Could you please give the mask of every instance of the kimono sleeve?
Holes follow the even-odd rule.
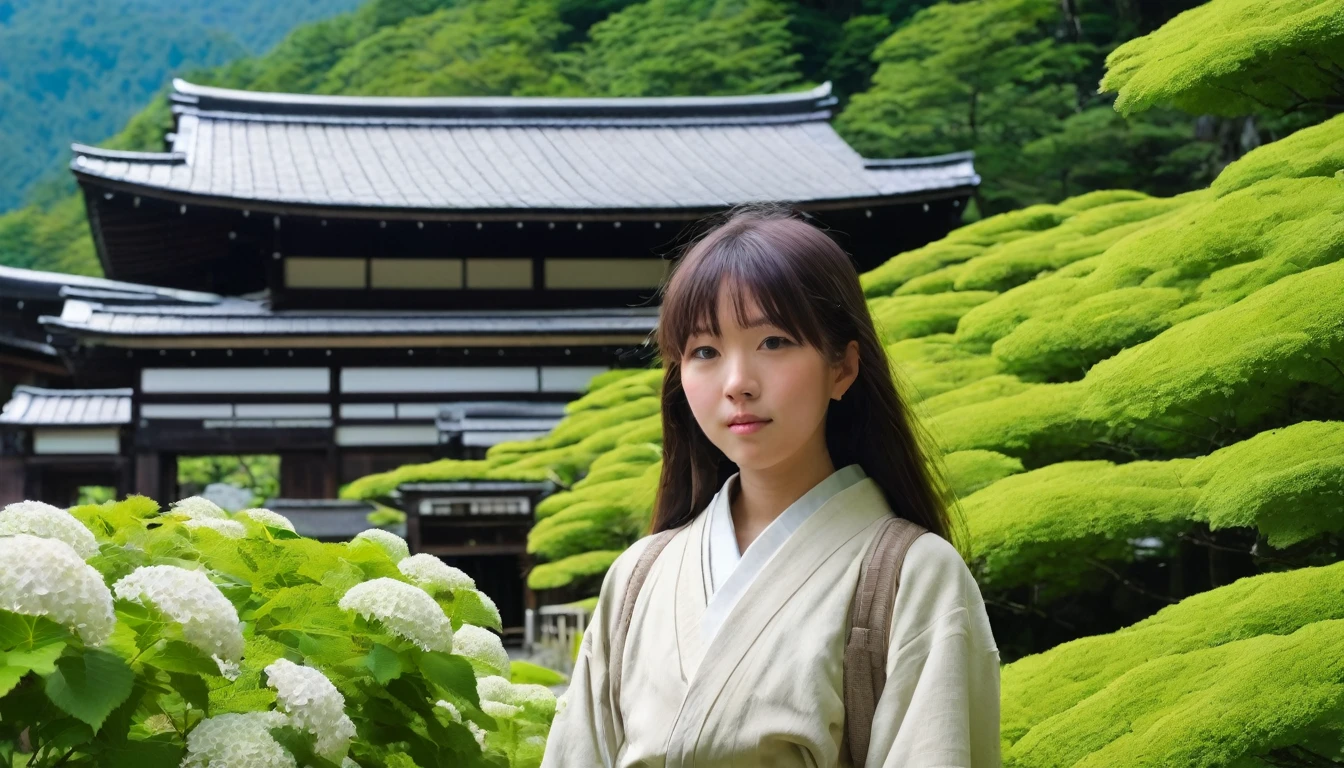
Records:
[[[939,537],[912,570],[919,575],[907,581],[903,570],[887,665],[887,680],[876,707],[866,768],[1000,768],[1000,659],[980,593],[970,571],[952,546]]]
[[[623,739],[623,731],[611,700],[608,647],[625,582],[633,565],[630,554],[639,548],[637,543],[615,560],[604,578],[597,604],[583,636],[568,686],[551,726],[540,768],[613,767]]]

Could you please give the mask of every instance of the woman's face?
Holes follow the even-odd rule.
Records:
[[[681,381],[690,407],[704,434],[741,469],[762,470],[788,464],[799,458],[814,459],[825,454],[825,417],[830,400],[842,396],[857,375],[858,342],[850,342],[843,362],[832,366],[818,349],[769,322],[752,296],[745,299],[747,326],[739,326],[726,281],[716,300],[722,335],[716,337],[705,331],[689,337],[681,363]],[[743,417],[757,422],[735,427],[730,423]]]

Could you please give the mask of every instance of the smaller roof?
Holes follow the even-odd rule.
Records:
[[[17,268],[0,265],[0,297],[57,301],[63,298],[93,298],[108,303],[159,303],[198,304],[218,302],[222,298],[214,294],[174,289],[87,276]]]
[[[60,316],[41,316],[40,321],[49,331],[114,345],[120,343],[128,346],[179,345],[207,338],[239,347],[269,346],[281,341],[290,344],[321,343],[342,338],[373,337],[403,340],[418,338],[491,337],[491,344],[506,343],[509,337],[553,336],[570,338],[569,345],[593,338],[594,343],[610,343],[611,338],[634,343],[651,333],[657,322],[657,307],[568,310],[424,310],[420,311],[332,310],[272,310],[263,301],[229,298],[208,305],[117,305],[68,299]]]
[[[565,417],[565,403],[510,402],[506,401],[479,401],[449,404],[442,407],[436,425],[440,434],[440,443],[448,443],[459,439],[463,446],[488,447],[503,442],[525,440],[543,436],[551,431]]]
[[[557,489],[556,484],[550,481],[469,480],[468,480],[458,481],[424,482],[402,483],[396,490],[401,493],[437,494],[522,493],[550,493]]]
[[[114,426],[130,424],[132,389],[100,389],[66,390],[49,389],[20,385],[15,388],[12,396],[0,414],[0,426],[60,426],[75,427]]]

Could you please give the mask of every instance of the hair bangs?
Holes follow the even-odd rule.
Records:
[[[826,340],[820,322],[805,291],[806,277],[795,269],[796,260],[779,257],[788,243],[775,241],[763,229],[719,230],[695,245],[688,253],[668,284],[662,306],[658,334],[659,350],[665,361],[680,361],[690,338],[698,332],[721,336],[724,318],[719,318],[719,294],[727,286],[736,322],[743,327],[758,319],[749,315],[749,299],[753,300],[770,323],[815,347],[825,350]]]

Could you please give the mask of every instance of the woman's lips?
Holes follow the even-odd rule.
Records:
[[[768,424],[770,420],[752,421],[751,422],[734,424],[729,425],[729,429],[735,434],[741,435],[750,434],[758,431]]]

